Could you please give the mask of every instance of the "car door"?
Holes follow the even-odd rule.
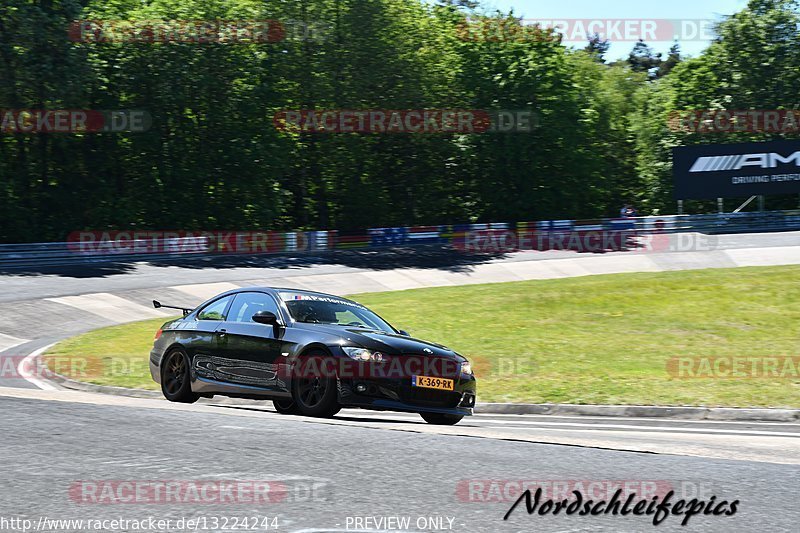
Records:
[[[277,317],[281,316],[277,303],[273,297],[263,292],[247,291],[236,294],[225,321],[217,331],[217,352],[221,360],[216,368],[220,380],[242,386],[281,391],[287,390],[287,386],[278,369],[281,356],[281,342],[279,338],[284,328],[254,322],[251,317],[259,311],[272,311]]]
[[[228,310],[233,300],[234,295],[227,295],[210,302],[197,312],[194,320],[186,323],[183,329],[186,337],[186,346],[192,367],[195,371],[197,377],[208,379],[216,379],[215,375],[209,371],[208,362],[219,356],[219,340],[217,332],[222,327]]]
[[[211,301],[198,311],[193,321],[186,322],[184,328],[187,339],[186,346],[190,356],[213,356],[217,349],[216,331],[223,323],[228,309],[233,300],[233,294]]]

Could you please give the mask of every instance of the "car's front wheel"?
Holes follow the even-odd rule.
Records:
[[[337,380],[335,374],[326,370],[325,362],[330,357],[322,354],[314,354],[300,361],[298,376],[293,379],[293,398],[300,413],[307,416],[320,417],[331,417],[340,411],[341,407],[338,402]]]
[[[420,413],[421,416],[427,423],[437,425],[454,425],[462,420],[463,416],[459,415],[452,415],[436,413]]]
[[[161,384],[162,392],[166,399],[172,402],[185,403],[193,403],[197,401],[199,396],[192,391],[191,387],[189,371],[189,360],[187,355],[179,348],[168,353],[162,368],[161,377]]]

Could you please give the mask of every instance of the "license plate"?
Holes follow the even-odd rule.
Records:
[[[412,378],[412,386],[443,390],[454,390],[454,381],[451,379],[423,376],[418,376],[414,375]]]

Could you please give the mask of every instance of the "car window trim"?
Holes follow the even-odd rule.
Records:
[[[210,321],[225,322],[227,318],[228,313],[237,293],[231,293],[227,294],[221,295],[210,302],[199,310],[197,312],[194,317],[195,321]],[[204,319],[200,318],[200,316],[207,308],[225,298],[230,298],[230,300],[223,310],[223,316],[220,320]]]
[[[244,291],[237,292],[233,294],[234,298],[232,300],[230,305],[228,306],[225,318],[223,321],[232,323],[245,324],[256,323],[251,321],[244,321],[228,320],[228,316],[231,307],[237,296],[244,295],[249,293],[256,294],[262,294],[266,296],[272,300],[279,314],[283,314],[282,313],[281,307],[273,295],[269,293],[264,291],[254,290],[242,290]]]

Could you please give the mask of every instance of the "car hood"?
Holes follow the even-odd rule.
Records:
[[[338,337],[350,345],[358,345],[370,350],[379,351],[388,354],[407,354],[436,356],[461,360],[465,358],[443,345],[403,335],[356,327],[346,327],[321,324],[296,323],[297,326],[307,330],[321,332]]]

